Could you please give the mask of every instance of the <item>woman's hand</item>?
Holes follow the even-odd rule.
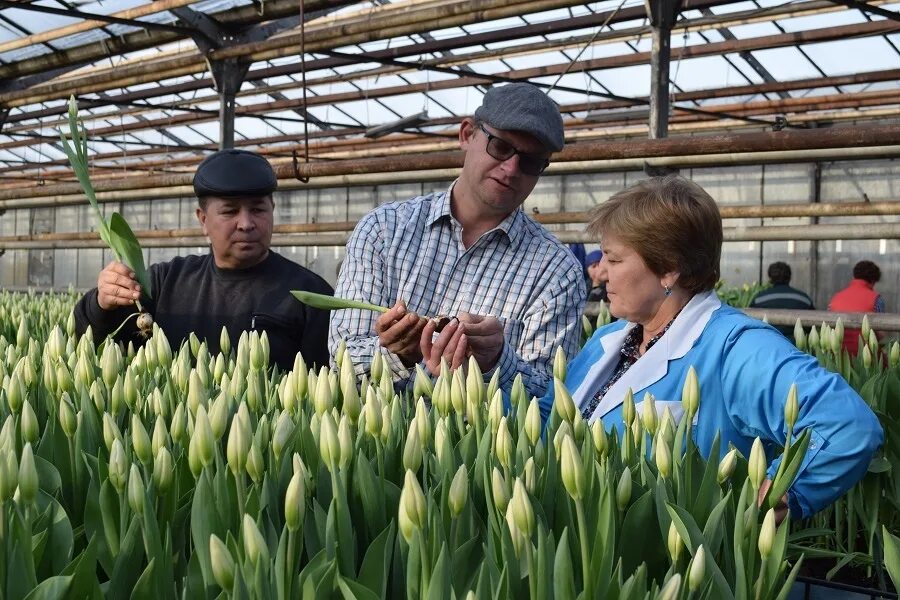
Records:
[[[774,507],[776,524],[780,524],[787,515],[789,509],[788,506],[788,498],[786,493],[782,497]],[[772,481],[770,479],[766,479],[760,487],[758,495],[758,504],[761,508],[765,498],[765,497],[772,485]]]

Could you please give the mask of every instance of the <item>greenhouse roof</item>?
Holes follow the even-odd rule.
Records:
[[[408,153],[454,149],[458,121],[474,111],[489,85],[524,79],[543,87],[561,105],[569,141],[647,135],[647,98],[650,91],[651,30],[642,0],[617,0],[587,3],[558,0],[409,0],[405,1],[295,0],[38,0],[0,3],[0,167],[6,188],[72,180],[59,140],[69,96],[76,95],[88,132],[92,165],[101,177],[190,172],[203,154],[218,146],[220,90],[228,83],[216,65],[235,64],[247,70],[235,99],[234,144],[287,160],[298,150],[314,160],[395,154],[402,146]],[[897,118],[900,108],[900,2],[800,0],[684,0],[671,33],[670,135],[748,128],[804,128]],[[376,126],[395,131],[386,137],[366,137]]]

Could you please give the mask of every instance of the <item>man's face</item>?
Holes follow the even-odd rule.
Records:
[[[471,193],[479,211],[498,216],[507,215],[520,206],[532,191],[540,176],[523,173],[520,167],[521,156],[517,153],[504,160],[497,159],[488,152],[489,135],[496,139],[491,142],[495,148],[506,149],[513,148],[518,152],[549,160],[551,153],[537,140],[530,135],[514,131],[498,130],[487,124],[480,126],[472,119],[466,118],[460,128],[460,146],[465,152],[465,160],[460,179]]]
[[[605,281],[600,261],[591,264],[587,267],[587,271],[590,278],[594,286],[599,285]]]
[[[196,214],[205,235],[209,238],[216,264],[220,268],[236,269],[254,266],[266,258],[270,246],[273,228],[273,215],[274,205],[270,195],[260,197],[222,198],[208,197],[205,209],[198,206]]]

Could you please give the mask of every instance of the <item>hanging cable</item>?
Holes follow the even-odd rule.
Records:
[[[304,8],[305,0],[300,0],[300,44],[302,99],[302,107],[304,131],[304,148],[303,152],[304,164],[309,164],[309,137],[308,124],[309,118],[307,100],[305,57],[305,12]],[[303,183],[309,183],[309,176],[300,176],[298,160],[296,149],[293,150],[293,166],[295,178]]]
[[[623,0],[614,11],[613,10],[607,18],[597,29],[593,35],[585,44],[574,58],[569,63],[567,67],[556,79],[551,86],[544,93],[549,94],[569,71],[574,63],[577,62],[586,50],[591,47],[596,38],[618,13],[623,7],[627,0]]]

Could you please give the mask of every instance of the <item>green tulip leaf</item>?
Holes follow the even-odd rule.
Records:
[[[553,576],[553,595],[556,600],[575,600],[576,596],[574,574],[572,567],[572,557],[569,548],[568,533],[568,529],[565,529],[560,537],[554,559]]]
[[[884,549],[884,564],[892,581],[893,581],[895,588],[900,589],[900,539],[889,532],[886,526],[882,525],[882,533]]]
[[[44,580],[25,597],[25,600],[61,600],[67,596],[72,580],[72,576],[55,576]]]
[[[794,481],[804,461],[811,439],[812,430],[806,428],[798,440],[791,444],[789,449],[782,458],[782,462],[767,494],[768,508],[773,508],[779,503]]]
[[[154,574],[155,566],[155,558],[150,561],[137,581],[129,597],[133,600],[158,600],[157,592],[154,588],[155,578]]]
[[[671,518],[683,541],[691,554],[695,554],[698,546],[707,543],[692,516],[685,509],[670,502],[667,506]],[[723,574],[710,552],[706,554],[706,565],[717,590],[717,597],[722,598],[734,599],[734,595]]]
[[[434,566],[430,581],[428,587],[427,596],[428,600],[441,600],[451,597],[451,571],[447,548],[445,543],[441,549],[437,562]]]
[[[338,576],[337,581],[338,590],[345,600],[377,600],[386,596],[380,596],[374,593],[367,587],[353,580]]]
[[[357,581],[380,597],[386,597],[387,584],[390,572],[390,566],[393,558],[394,538],[394,525],[392,521],[372,542],[366,551],[359,573]]]
[[[152,297],[152,291],[149,272],[145,266],[143,252],[139,242],[125,219],[117,212],[113,212],[109,222],[109,238],[108,243],[126,265],[134,271],[136,280],[142,285],[142,290],[148,297]]]
[[[69,518],[64,509],[55,499],[45,496],[48,502],[48,515],[50,521],[45,531],[47,535],[43,558],[37,565],[37,574],[40,579],[60,572],[71,561],[74,543],[73,531]]]
[[[127,531],[123,537],[119,551],[115,557],[115,566],[109,583],[108,592],[109,597],[122,598],[127,597],[134,588],[141,573],[141,567],[144,561],[144,550],[139,519],[132,519]]]
[[[73,143],[67,140],[64,133],[60,131],[61,145],[84,192],[94,211],[98,224],[98,235],[110,248],[116,256],[117,260],[122,261],[134,271],[147,296],[152,297],[148,274],[144,265],[143,256],[139,243],[124,218],[117,213],[113,214],[111,220],[107,222],[101,211],[91,182],[88,162],[86,133],[77,115],[77,103],[74,98],[70,96],[68,112],[69,135]]]

